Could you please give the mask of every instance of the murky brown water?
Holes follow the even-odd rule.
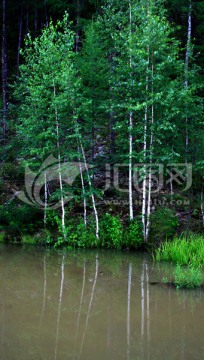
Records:
[[[150,285],[149,281],[161,280],[164,274],[173,271],[168,265],[155,267],[150,259],[143,255],[136,254],[99,252],[97,257],[96,252],[62,253],[37,249],[32,247],[26,249],[2,246],[0,250],[0,360],[7,360],[107,360],[201,360],[204,356],[204,294],[202,290],[190,291],[178,291],[158,285]]]

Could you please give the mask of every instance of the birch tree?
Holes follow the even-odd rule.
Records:
[[[23,144],[22,151],[27,153],[27,163],[35,166],[39,164],[47,158],[49,154],[55,155],[58,160],[58,170],[61,210],[61,228],[65,241],[66,239],[65,208],[61,166],[65,156],[68,160],[72,161],[74,157],[77,157],[78,150],[74,140],[75,136],[74,128],[75,120],[73,113],[73,94],[77,99],[78,80],[76,80],[76,71],[74,68],[74,34],[69,28],[67,15],[63,23],[59,23],[56,27],[51,23],[49,27],[44,30],[41,36],[33,41],[28,35],[27,48],[24,54],[26,61],[25,65],[20,66],[20,81],[16,87],[15,93],[17,98],[21,101],[19,116],[18,134],[22,139]],[[47,208],[47,193],[45,189],[45,205]],[[65,146],[69,140],[69,148],[68,153]],[[58,29],[64,25],[63,32]]]
[[[154,0],[126,1],[121,4],[109,0],[103,15],[107,25],[107,31],[112,40],[112,45],[114,49],[114,72],[110,80],[114,95],[114,109],[117,117],[116,126],[118,133],[118,145],[123,153],[120,157],[126,164],[128,157],[129,177],[129,217],[133,219],[133,200],[136,195],[132,190],[132,174],[131,170],[133,161],[143,163],[141,178],[143,179],[142,192],[142,218],[144,241],[148,242],[150,226],[152,187],[153,178],[152,173],[152,165],[154,161],[169,161],[172,151],[168,154],[172,143],[171,138],[177,126],[178,118],[182,119],[182,110],[180,99],[185,97],[182,82],[182,69],[183,63],[179,58],[179,44],[173,36],[171,27],[166,19],[162,1],[156,2]],[[170,137],[169,142],[165,143],[166,136]]]

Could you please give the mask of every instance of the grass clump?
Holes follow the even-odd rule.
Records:
[[[176,237],[170,242],[167,241],[161,244],[160,248],[156,250],[156,261],[171,261],[183,265],[191,265],[195,267],[204,267],[204,238],[202,235],[191,233],[187,240],[184,236],[180,237]]]
[[[185,268],[184,269],[181,265],[177,264],[176,269],[174,274],[175,278],[174,283],[177,289],[185,288],[188,289],[192,289],[198,287],[200,287],[204,280],[204,277],[200,269],[193,266],[189,266]]]
[[[25,245],[35,245],[36,243],[36,241],[34,237],[30,235],[26,235],[28,234],[24,235],[23,235],[21,239],[21,243]]]

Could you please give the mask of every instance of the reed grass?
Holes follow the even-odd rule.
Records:
[[[155,257],[157,261],[171,261],[178,264],[183,265],[192,265],[193,267],[197,267],[204,268],[204,238],[201,234],[190,233],[187,239],[184,235],[180,237],[176,237],[171,241],[167,241],[163,243],[160,248],[156,250],[156,254]]]

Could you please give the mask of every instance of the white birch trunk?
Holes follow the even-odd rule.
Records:
[[[154,104],[152,104],[152,113],[151,124],[152,126],[150,138],[150,166],[149,171],[148,190],[148,194],[147,209],[146,228],[146,232],[145,236],[147,243],[148,241],[150,228],[150,224],[151,206],[151,199],[152,181],[152,168],[153,150],[153,134],[154,116]],[[154,74],[154,66],[152,62],[152,96],[153,98],[154,88],[153,80]],[[153,59],[152,60],[153,62]]]
[[[133,211],[133,199],[132,182],[132,139],[132,133],[133,125],[132,112],[130,112],[129,119],[129,155],[129,214],[130,220],[133,220],[134,216]]]
[[[91,192],[91,196],[93,208],[94,213],[95,217],[96,229],[96,237],[99,238],[99,225],[98,214],[96,206],[95,198],[92,190],[92,186],[90,176],[88,167],[85,154],[81,140],[80,138],[79,140],[81,149],[84,163],[87,174],[88,181],[90,190]]]
[[[61,204],[62,218],[61,216],[62,232],[65,240],[66,242],[66,238],[65,219],[65,208],[64,204],[63,187],[62,183],[61,164],[61,155],[60,150],[59,133],[59,129],[58,112],[57,107],[55,107],[55,115],[56,129],[57,141],[58,159],[58,172],[60,188],[61,198]],[[54,99],[56,96],[56,90],[54,80],[53,78],[53,85]]]
[[[47,186],[47,174],[45,171],[44,176],[44,227],[46,227],[47,219],[47,201],[48,197]]]
[[[189,63],[189,59],[191,51],[191,46],[192,28],[192,0],[189,0],[188,20],[188,26],[187,43],[186,47],[185,64],[185,80],[184,87],[187,91],[188,87],[188,79]],[[188,118],[186,115],[186,138],[185,142],[186,148],[186,164],[188,161],[187,156],[189,143],[189,139],[188,122]]]
[[[84,224],[86,228],[87,225],[87,207],[86,198],[85,187],[84,183],[83,172],[81,162],[79,157],[79,165],[80,173],[82,188],[83,197],[84,213],[83,215],[84,219]],[[78,153],[80,153],[80,150],[78,146]]]
[[[142,195],[143,193],[142,200],[142,215],[143,233],[144,241],[147,242],[146,233],[146,226],[147,206],[147,168],[146,164],[147,152],[147,130],[148,112],[148,108],[147,104],[145,108],[144,127],[144,143],[143,147],[144,157],[143,155],[144,163],[143,184],[143,188]],[[149,77],[148,73],[149,69],[149,46],[147,47],[148,61],[147,66],[146,85],[146,95],[147,97],[149,87],[148,85]]]
[[[203,226],[204,224],[204,212],[203,197],[203,189],[202,187],[201,196],[201,208],[202,220]]]
[[[189,0],[188,18],[188,25],[187,42],[185,58],[185,89],[189,88],[188,87],[188,77],[189,63],[189,59],[191,51],[191,46],[192,28],[192,0]]]
[[[132,133],[133,129],[133,115],[132,111],[130,111],[129,118],[129,214],[130,220],[133,220],[134,215],[133,214],[133,201],[132,182],[132,161],[133,141]],[[130,26],[130,79],[132,84],[132,73],[131,75],[132,67],[132,57],[131,50],[132,52],[131,46],[132,46],[131,42],[132,32],[132,13],[131,0],[129,2],[129,6]]]

